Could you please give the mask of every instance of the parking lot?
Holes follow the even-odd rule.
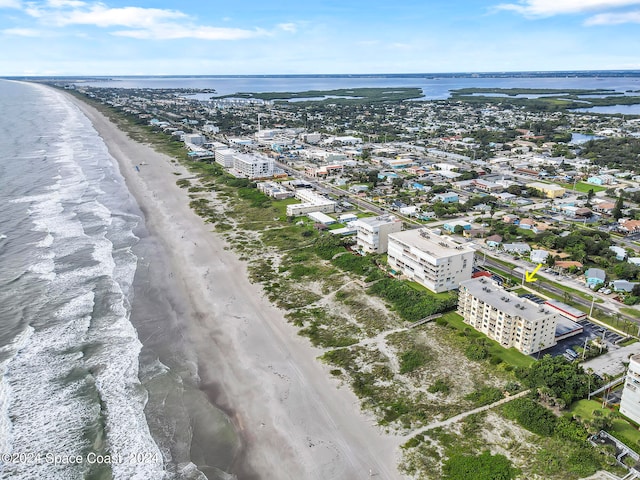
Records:
[[[599,337],[607,348],[610,353],[622,349],[618,344],[625,338],[617,333],[599,325],[595,324],[588,320],[584,319],[577,322],[583,327],[583,331],[577,335],[561,340],[554,346],[541,352],[540,356],[548,354],[555,356],[563,355],[570,361],[578,356],[574,354],[568,355],[567,350],[574,350],[574,347],[584,347],[585,344]],[[546,300],[534,294],[524,294],[520,296],[538,304],[543,304]],[[606,370],[603,364],[597,368],[601,370]],[[532,356],[538,357],[538,352]],[[616,359],[614,363],[620,363]]]

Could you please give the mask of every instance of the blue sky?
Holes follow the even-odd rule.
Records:
[[[640,69],[640,0],[386,0],[319,0],[310,2],[287,0],[272,2],[249,0],[226,1],[108,0],[101,2],[74,0],[0,0],[0,37],[3,46],[0,58],[0,75],[111,75],[369,73],[468,72],[542,70]]]

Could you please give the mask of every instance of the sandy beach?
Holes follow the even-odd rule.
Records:
[[[231,250],[225,249],[225,241],[189,208],[187,193],[176,185],[176,179],[190,177],[189,172],[166,156],[132,140],[95,109],[72,97],[74,101],[90,119],[119,165],[128,187],[144,214],[149,237],[146,241],[155,253],[139,262],[139,267],[152,263],[145,288],[168,300],[175,315],[175,329],[171,332],[154,332],[151,318],[146,319],[146,335],[164,335],[182,344],[191,357],[193,372],[208,401],[227,412],[242,440],[243,454],[236,459],[233,469],[240,479],[360,479],[368,478],[395,479],[403,478],[396,468],[399,438],[381,432],[374,420],[361,412],[357,398],[347,387],[342,387],[328,374],[328,368],[315,359],[321,352],[310,345],[285,319],[282,311],[271,305],[258,286],[249,282],[246,267]],[[206,459],[207,445],[194,445],[190,449]],[[139,291],[135,290],[134,313]]]

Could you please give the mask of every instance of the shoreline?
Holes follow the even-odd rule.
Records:
[[[162,267],[148,277],[151,287],[168,296],[176,317],[175,329],[192,358],[195,378],[200,380],[198,387],[216,407],[226,411],[242,440],[243,448],[232,469],[241,478],[317,479],[336,478],[369,478],[370,470],[380,479],[403,479],[397,469],[398,437],[382,433],[361,411],[358,400],[348,387],[337,388],[339,382],[329,377],[328,369],[315,358],[322,352],[312,346],[284,319],[284,312],[270,304],[259,286],[249,283],[246,266],[233,251],[227,250],[225,241],[191,210],[187,194],[175,184],[175,180],[191,175],[186,168],[147,146],[132,140],[93,107],[68,94],[67,95],[91,121],[117,162],[128,187],[144,216],[151,243],[157,242],[156,255],[163,255],[170,278],[166,281],[161,277]],[[133,308],[137,308],[142,299],[134,297]],[[190,450],[203,450],[205,446],[195,444]],[[139,172],[134,167],[145,161]],[[134,283],[134,292],[140,287]]]

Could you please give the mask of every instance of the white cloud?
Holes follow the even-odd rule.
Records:
[[[187,26],[182,26],[174,24],[158,24],[151,28],[117,31],[113,32],[114,35],[132,38],[143,39],[165,40],[184,39],[188,38],[206,40],[237,40],[250,38],[267,34],[266,32],[258,29],[254,30],[200,26],[200,27],[191,28]]]
[[[630,12],[618,13],[606,13],[595,15],[586,20],[585,25],[615,25],[627,23],[640,23],[640,11],[628,11]]]
[[[81,1],[77,0],[47,0],[47,5],[54,8],[72,7],[76,8],[81,7],[86,5],[86,2]]]
[[[11,28],[9,29],[2,30],[3,34],[11,36],[32,37],[41,37],[43,33],[35,29],[21,28]]]
[[[150,8],[128,7],[116,8],[109,8],[102,5],[98,4],[92,6],[88,9],[73,9],[69,11],[62,11],[52,12],[44,17],[46,21],[49,21],[58,26],[79,25],[93,25],[104,28],[107,27],[122,26],[134,28],[150,28],[165,20],[176,20],[183,19],[188,16],[183,13],[178,11]]]
[[[521,0],[517,3],[498,4],[495,8],[498,10],[508,10],[517,12],[527,16],[538,17],[544,17],[562,14],[573,14],[607,10],[614,8],[625,7],[635,5],[640,5],[640,0]]]
[[[257,29],[228,28],[202,25],[198,25],[186,14],[178,10],[134,7],[125,7],[111,8],[102,3],[88,3],[78,0],[46,0],[46,3],[37,4],[32,3],[24,10],[30,17],[37,18],[42,23],[48,26],[64,27],[75,25],[95,26],[102,28],[111,28],[124,27],[124,29],[113,31],[112,35],[141,39],[172,39],[191,38],[207,40],[236,40],[249,38],[267,34],[265,30]],[[295,28],[294,24],[284,24],[283,30]],[[0,0],[2,2],[15,0]]]
[[[18,0],[0,0],[0,8],[14,8],[18,9],[21,8],[21,2]]]
[[[283,23],[278,25],[278,28],[285,31],[292,33],[296,33],[297,31],[297,25],[294,23]]]

